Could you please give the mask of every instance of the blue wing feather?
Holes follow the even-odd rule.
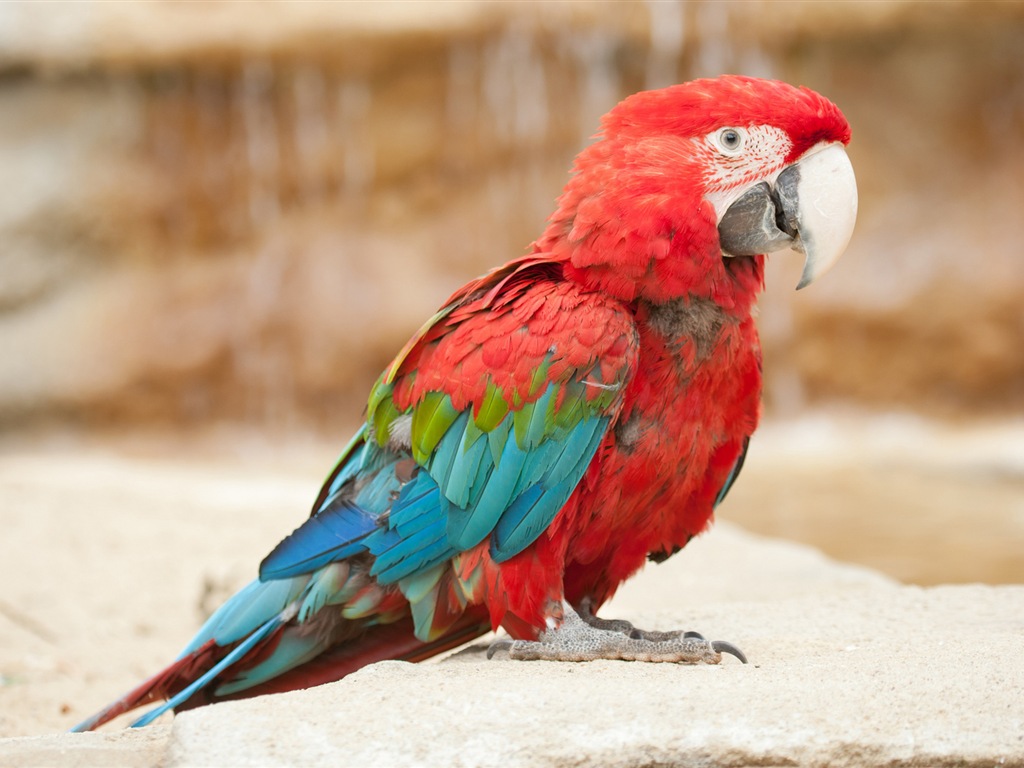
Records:
[[[599,442],[608,424],[608,418],[594,418],[581,420],[571,432],[559,451],[538,466],[533,473],[537,476],[509,507],[503,511],[494,528],[490,549],[493,558],[499,562],[509,559],[533,542],[550,523],[572,493],[593,457]]]
[[[364,552],[376,558],[370,573],[382,584],[389,584],[430,568],[492,535],[491,553],[497,561],[505,561],[529,545],[547,527],[570,496],[597,449],[609,421],[607,417],[583,418],[559,438],[534,439],[535,414],[530,417],[525,443],[535,448],[522,447],[514,429],[508,429],[497,467],[489,443],[479,436],[466,448],[466,414],[461,415],[441,439],[429,463],[429,470],[437,469],[449,483],[443,487],[432,471],[419,471],[403,486],[393,465],[403,458],[397,454],[355,494],[355,501],[345,501],[336,493],[326,506],[289,536],[265,559],[261,569],[261,580],[287,579]],[[372,454],[385,450],[368,446],[368,453],[359,452],[352,457],[377,462]],[[538,408],[548,408],[541,398]]]
[[[402,484],[395,465],[406,457],[369,444],[351,456],[363,466],[381,466],[348,501],[344,497],[345,486],[341,484],[325,506],[276,547],[261,565],[261,580],[275,580],[307,574],[334,562],[365,552],[376,558],[371,572],[381,584],[389,584],[436,565],[492,536],[491,552],[497,561],[507,560],[529,545],[550,523],[567,500],[592,459],[610,420],[607,416],[584,417],[557,435],[544,436],[540,429],[551,420],[546,414],[556,391],[550,386],[525,419],[519,433],[509,425],[502,430],[506,440],[498,453],[488,435],[467,436],[468,412],[461,414],[442,437],[424,469]],[[377,454],[391,454],[389,463]],[[337,477],[349,475],[343,467]]]
[[[332,562],[350,557],[366,550],[361,541],[378,528],[378,517],[360,506],[343,500],[336,500],[327,508],[310,518],[280,543],[262,562],[260,568],[260,577],[263,581],[282,579],[309,573]]]
[[[442,486],[445,496],[458,506],[464,508],[469,505],[474,494],[479,495],[481,487],[476,484],[482,469],[486,470],[486,465],[482,465],[487,451],[487,442],[481,438],[482,432],[469,445],[470,436],[467,431],[462,439],[463,444],[456,454]],[[453,435],[453,439],[458,439],[457,435]]]

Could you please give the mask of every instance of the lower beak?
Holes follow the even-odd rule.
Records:
[[[857,188],[852,166],[844,149],[840,144],[831,143],[811,151],[779,174],[773,186],[760,181],[740,197],[727,209],[717,227],[724,256],[750,256],[791,248],[805,254],[805,263],[798,289],[803,288],[828,270],[843,253],[851,237],[857,213]]]

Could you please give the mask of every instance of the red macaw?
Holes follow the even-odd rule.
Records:
[[[503,643],[512,658],[570,660],[602,658],[718,663],[723,651],[743,657],[732,645],[688,633],[642,632],[628,623],[599,620],[593,614],[648,558],[660,562],[704,530],[739,470],[759,416],[761,357],[752,311],[763,282],[763,254],[791,247],[806,254],[801,288],[829,267],[847,246],[857,211],[856,183],[844,147],[851,137],[849,125],[837,106],[811,90],[760,79],[726,76],[635,94],[606,114],[598,139],[580,153],[554,214],[530,252],[459,289],[400,352],[370,392],[366,422],[344,450],[321,490],[309,518],[270,553],[255,580],[217,610],[173,664],[76,728],[85,731],[146,702],[168,700],[132,725],[146,724],[168,709],[321,684],[380,659],[421,660],[501,626],[515,639]]]

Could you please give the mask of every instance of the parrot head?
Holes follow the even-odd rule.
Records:
[[[737,76],[725,76],[634,94],[606,114],[598,140],[581,153],[551,225],[564,233],[570,274],[624,298],[665,299],[680,295],[706,293],[726,303],[738,293],[756,293],[762,282],[763,255],[790,248],[804,254],[805,265],[798,289],[807,285],[833,265],[848,245],[856,218],[858,189],[845,148],[851,137],[848,121],[833,103],[809,89],[777,81]]]

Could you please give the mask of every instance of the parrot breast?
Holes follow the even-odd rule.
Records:
[[[586,597],[597,607],[612,596],[619,584],[642,567],[650,553],[677,551],[709,525],[716,502],[757,423],[760,409],[761,359],[753,318],[734,315],[707,299],[682,299],[659,305],[641,305],[637,314],[640,342],[637,373],[627,386],[622,409],[584,478],[537,548],[564,553],[566,599],[574,605]],[[501,565],[503,580],[518,587],[505,593],[509,611],[528,623],[543,624],[533,612],[544,606],[545,585],[538,582],[535,560],[528,554]]]

